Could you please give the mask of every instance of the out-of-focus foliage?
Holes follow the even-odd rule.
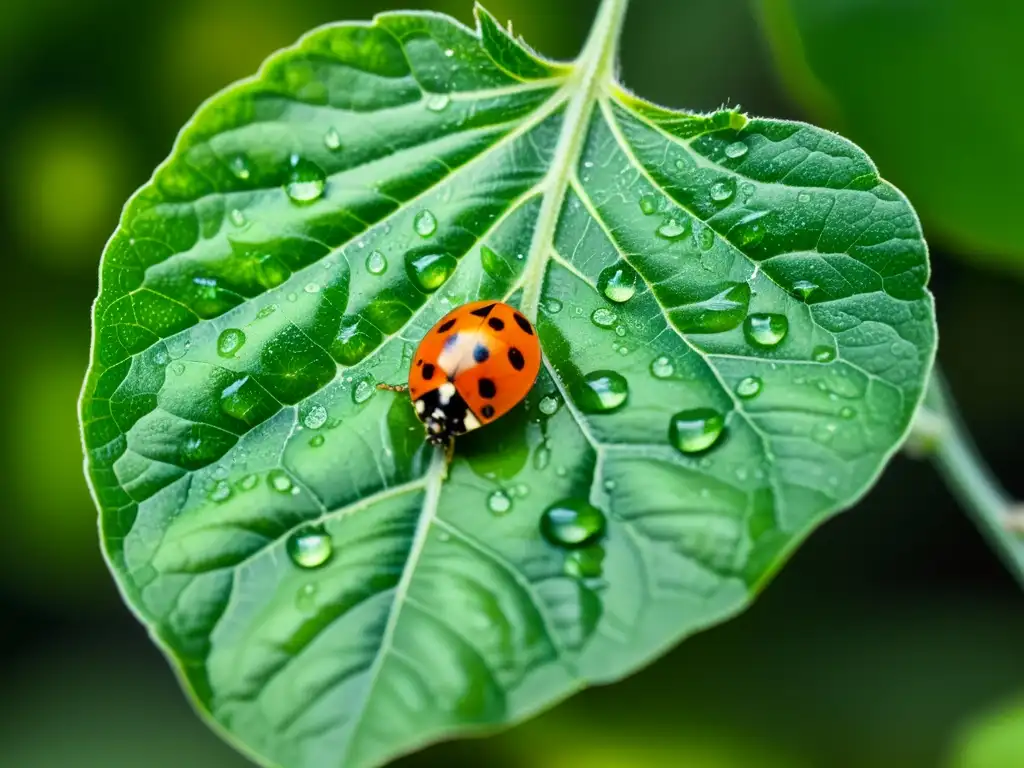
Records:
[[[984,714],[976,719],[964,730],[951,758],[950,768],[1015,768],[1024,762],[1024,699],[1018,698]]]
[[[869,152],[890,179],[907,193],[923,218],[926,234],[944,239],[970,259],[1002,264],[1024,275],[1024,240],[1020,233],[1020,205],[1024,163],[1024,100],[1019,98],[1024,4],[1010,0],[757,0],[784,84],[815,120],[850,137]]]

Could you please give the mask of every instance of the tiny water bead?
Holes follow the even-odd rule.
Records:
[[[765,220],[770,212],[764,211],[758,211],[746,216],[736,223],[728,233],[728,237],[731,243],[739,248],[748,248],[759,244],[767,234],[767,224]]]
[[[540,400],[538,407],[539,411],[546,416],[554,415],[558,410],[561,404],[560,398],[552,395],[547,395]]]
[[[743,379],[736,385],[735,392],[738,397],[748,400],[755,398],[760,394],[763,388],[763,381],[759,377],[753,376],[748,376]]]
[[[604,534],[606,527],[606,519],[604,513],[585,500],[570,497],[557,502],[546,509],[541,516],[540,527],[541,533],[548,542],[559,547],[569,549],[577,549],[585,547],[595,542]]]
[[[491,248],[486,245],[481,245],[480,251],[481,257],[481,262],[483,269],[487,275],[496,280],[507,280],[513,277],[514,273],[506,260],[499,254]]]
[[[641,212],[645,215],[652,215],[658,210],[658,199],[653,195],[648,194],[641,197],[639,201]]]
[[[437,219],[431,211],[427,210],[422,210],[416,214],[413,220],[413,226],[415,231],[420,237],[427,238],[431,237],[436,232],[437,226]]]
[[[422,292],[431,293],[441,287],[454,272],[458,263],[454,257],[446,253],[408,253],[406,260],[406,271],[410,278]]]
[[[740,158],[747,154],[748,148],[744,142],[740,141],[736,141],[726,146],[725,153],[728,158],[735,159]]]
[[[847,406],[841,409],[840,414],[841,418],[847,420],[851,420],[857,417],[857,411],[851,407]]]
[[[689,221],[685,220],[681,222],[673,218],[669,218],[662,223],[656,230],[656,234],[663,239],[670,240],[674,240],[682,238],[688,235],[690,231]]]
[[[545,470],[550,464],[552,453],[550,448],[546,443],[542,443],[536,450],[533,457],[533,465],[536,470],[541,471]]]
[[[810,202],[811,198],[811,194],[804,192],[800,192],[797,197],[798,202],[803,203]]]
[[[297,204],[309,204],[315,202],[323,195],[326,184],[326,178],[324,172],[319,166],[294,154],[291,158],[291,171],[285,189],[287,194],[291,201]]]
[[[239,481],[238,486],[241,490],[246,491],[254,489],[259,482],[259,477],[255,474],[247,474]]]
[[[336,129],[332,127],[325,134],[323,140],[326,147],[334,152],[341,148],[341,138],[339,133]]]
[[[767,313],[750,314],[744,321],[744,336],[750,344],[756,347],[768,349],[775,347],[783,341],[788,332],[788,319],[783,315]]]
[[[488,496],[487,503],[488,509],[493,513],[497,515],[503,515],[509,512],[512,507],[512,498],[504,491],[499,489],[493,492]]]
[[[562,310],[564,306],[563,302],[556,298],[549,298],[544,301],[543,306],[544,311],[548,314],[553,315],[558,313]]]
[[[600,274],[598,280],[598,288],[606,298],[615,303],[624,303],[633,297],[636,292],[637,273],[629,266],[625,264],[618,264],[605,268]]]
[[[383,253],[378,250],[374,250],[368,255],[365,263],[367,271],[374,275],[382,275],[387,269],[388,265],[387,260]]]
[[[598,370],[585,375],[582,379],[574,388],[574,399],[578,406],[583,412],[593,414],[611,413],[625,405],[628,399],[629,388],[627,380],[620,374],[614,371],[606,370]]]
[[[616,313],[607,308],[602,307],[597,309],[592,313],[591,318],[594,325],[602,328],[609,329],[614,326],[618,319]]]
[[[221,332],[217,341],[217,351],[220,356],[227,358],[234,357],[237,353],[244,345],[246,341],[246,335],[241,329],[229,328]]]
[[[328,416],[327,409],[322,405],[318,404],[314,404],[308,408],[302,420],[304,426],[309,429],[318,429],[326,423]]]
[[[712,248],[715,242],[715,234],[711,227],[701,222],[695,222],[693,226],[693,239],[702,251],[706,251]]]
[[[669,428],[669,442],[683,454],[696,454],[709,450],[720,440],[724,432],[725,424],[724,416],[719,412],[709,408],[699,408],[681,411],[672,417]]]
[[[238,209],[232,209],[229,214],[229,218],[234,226],[239,228],[243,227],[247,224],[247,220],[243,212]]]
[[[807,280],[797,280],[792,285],[792,291],[799,297],[806,302],[819,287],[817,284]]]
[[[564,572],[569,576],[581,579],[590,579],[599,578],[603,572],[603,562],[605,555],[605,548],[599,545],[594,545],[581,549],[574,549],[565,556]]]
[[[311,526],[299,530],[290,536],[285,544],[289,557],[297,566],[307,569],[317,568],[327,563],[333,554],[333,544],[330,537],[322,527],[316,526]]]
[[[451,99],[448,94],[432,94],[427,98],[426,105],[429,110],[435,112],[439,112],[444,110],[449,106]]]
[[[267,480],[269,485],[274,491],[284,494],[292,494],[298,492],[289,476],[284,470],[276,469],[268,472]]]
[[[822,345],[814,348],[812,355],[813,361],[820,363],[825,363],[832,362],[836,357],[836,351],[832,346]]]
[[[717,202],[724,202],[730,200],[735,193],[735,183],[730,180],[720,180],[711,185],[709,192],[711,199]]]
[[[376,383],[372,378],[367,377],[358,382],[353,390],[352,398],[354,403],[358,405],[366,402],[374,396],[377,392]]]
[[[313,448],[318,448],[324,445],[326,439],[323,434],[317,434],[312,437],[309,442],[309,446]]]
[[[672,362],[667,356],[661,356],[652,361],[650,368],[651,374],[658,379],[665,379],[669,378],[673,375],[675,370]]]
[[[315,613],[317,605],[316,598],[318,591],[318,586],[314,583],[307,583],[300,588],[296,596],[295,605],[297,610],[307,614]]]
[[[229,161],[229,167],[232,173],[240,180],[247,180],[250,176],[250,171],[246,157],[240,154],[232,157]]]
[[[233,491],[229,483],[224,480],[219,480],[214,486],[208,497],[213,501],[218,503],[222,503],[228,500],[232,496]]]

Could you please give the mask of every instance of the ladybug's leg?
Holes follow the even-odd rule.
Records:
[[[402,384],[395,385],[391,384],[381,383],[377,383],[377,389],[382,390],[396,392],[404,392],[408,390],[408,385]]]

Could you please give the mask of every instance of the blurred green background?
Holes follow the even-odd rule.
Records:
[[[98,551],[94,510],[84,484],[74,405],[88,359],[90,308],[100,254],[124,201],[169,151],[176,132],[204,98],[255,69],[263,58],[317,24],[425,3],[376,0],[178,0],[149,5],[133,0],[8,0],[0,5],[0,226],[10,290],[2,309],[7,323],[2,478],[8,492],[0,545],[0,665],[0,764],[3,768],[245,766],[195,718],[163,659],[120,601]],[[521,768],[1021,768],[1024,764],[1024,598],[928,466],[899,456],[863,503],[818,531],[747,615],[687,642],[622,684],[588,691],[524,726],[491,739],[440,745],[398,762],[403,766],[487,766]],[[1024,498],[1024,474],[1017,469],[1024,418],[1024,252],[1018,208],[1024,197],[1024,109],[1018,96],[1024,11],[1012,0],[633,0],[623,43],[622,79],[641,95],[671,106],[705,110],[736,103],[753,113],[817,121],[861,143],[918,207],[932,248],[943,365],[983,452],[1012,492]],[[596,0],[494,0],[486,5],[541,51],[563,59],[575,55],[596,7]],[[471,0],[436,0],[430,6],[471,22]]]

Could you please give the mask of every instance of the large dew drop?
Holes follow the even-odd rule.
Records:
[[[763,381],[759,377],[753,376],[748,376],[743,379],[737,384],[735,389],[736,395],[742,399],[748,400],[756,398],[761,392],[763,388]]]
[[[788,332],[788,320],[785,315],[765,313],[749,315],[744,322],[744,334],[748,342],[753,346],[766,349],[774,348],[783,341]]]
[[[585,375],[582,379],[574,388],[574,400],[582,412],[593,414],[604,414],[613,412],[625,405],[628,399],[629,388],[627,380],[620,374],[614,371],[606,370],[598,370]]]
[[[285,188],[290,201],[301,205],[313,203],[323,195],[326,183],[326,178],[324,172],[319,166],[294,154],[291,158],[291,171]]]
[[[606,298],[615,303],[624,303],[633,297],[636,293],[637,273],[628,264],[621,263],[605,268],[600,274],[598,280],[598,288]]]
[[[367,257],[365,264],[367,271],[374,275],[382,275],[387,269],[388,265],[387,260],[383,253],[378,250],[373,250]]]
[[[541,533],[547,541],[556,546],[568,549],[577,549],[585,547],[597,541],[605,533],[606,521],[604,513],[583,499],[569,498],[557,502],[546,509],[542,515],[540,525]]]
[[[437,226],[437,219],[431,211],[427,210],[422,210],[414,216],[413,225],[415,231],[420,237],[427,238],[431,237],[436,232]]]
[[[302,529],[291,535],[287,540],[286,547],[290,559],[298,566],[305,569],[317,568],[323,566],[331,557],[333,553],[333,545],[330,537],[322,527],[316,526],[311,526]]]
[[[497,490],[488,495],[487,505],[489,510],[496,515],[503,515],[508,513],[512,507],[512,499],[504,490]]]
[[[709,408],[699,408],[681,411],[672,417],[669,428],[669,442],[683,454],[696,454],[709,450],[720,440],[724,432],[725,424],[724,416],[719,412]]]
[[[218,338],[217,345],[217,351],[220,356],[227,358],[234,357],[246,342],[246,336],[244,332],[239,329],[229,328],[221,332]]]
[[[410,278],[423,292],[430,293],[440,288],[456,269],[458,262],[454,257],[446,253],[421,253],[410,253],[406,258],[406,269]]]

